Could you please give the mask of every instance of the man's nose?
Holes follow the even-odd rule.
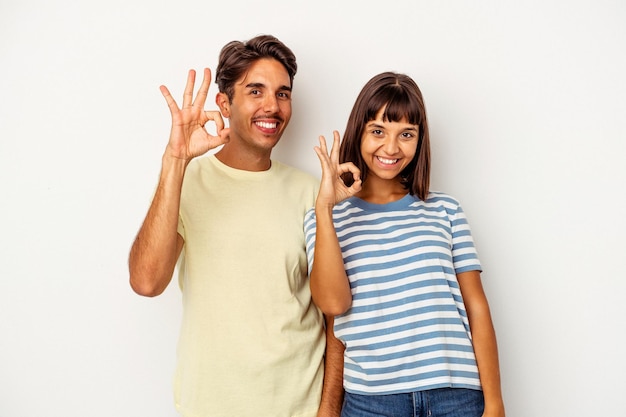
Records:
[[[263,105],[263,110],[267,113],[276,113],[278,110],[278,102],[276,96],[270,94],[265,97]]]

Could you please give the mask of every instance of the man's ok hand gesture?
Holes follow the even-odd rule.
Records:
[[[161,86],[160,90],[166,100],[170,110],[172,121],[170,136],[165,155],[188,162],[195,157],[203,154],[210,150],[229,141],[229,129],[224,127],[224,121],[219,111],[205,111],[204,107],[208,92],[211,78],[211,71],[205,67],[203,81],[194,100],[193,95],[196,74],[194,70],[190,70],[188,76],[183,98],[182,108],[179,108],[166,86]],[[205,129],[205,125],[209,120],[215,123],[217,136],[210,135]]]

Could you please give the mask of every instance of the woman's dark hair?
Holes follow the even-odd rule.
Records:
[[[235,82],[241,78],[254,62],[260,59],[267,58],[271,58],[276,60],[284,66],[289,76],[291,84],[293,84],[293,79],[297,71],[296,57],[291,50],[274,36],[268,35],[261,35],[244,42],[238,41],[231,41],[223,47],[220,53],[215,79],[220,92],[225,93],[228,97],[230,102],[232,102]]]
[[[426,200],[429,191],[430,175],[430,149],[428,123],[424,102],[420,89],[413,79],[406,75],[392,72],[385,72],[375,76],[367,82],[359,94],[349,117],[340,150],[340,162],[352,162],[360,169],[362,182],[367,179],[368,169],[361,155],[361,140],[367,123],[375,119],[380,110],[384,108],[383,121],[399,122],[405,119],[408,123],[418,125],[419,129],[417,150],[414,157],[401,174],[404,186],[408,189],[409,193],[418,197],[422,200]],[[352,177],[343,179],[349,186]]]

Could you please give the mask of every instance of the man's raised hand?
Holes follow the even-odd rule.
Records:
[[[182,160],[188,161],[197,156],[204,154],[209,150],[228,142],[229,129],[224,127],[224,121],[219,111],[206,111],[204,108],[211,80],[211,71],[205,67],[203,81],[194,100],[193,95],[196,74],[194,70],[189,71],[181,109],[165,86],[160,86],[160,90],[165,98],[171,113],[172,123],[169,141],[165,155]],[[205,124],[210,121],[214,121],[217,135],[213,136],[206,131]]]

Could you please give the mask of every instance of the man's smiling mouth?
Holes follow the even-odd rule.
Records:
[[[278,123],[276,122],[268,122],[259,121],[255,122],[255,124],[260,127],[266,129],[274,129],[277,127]]]

